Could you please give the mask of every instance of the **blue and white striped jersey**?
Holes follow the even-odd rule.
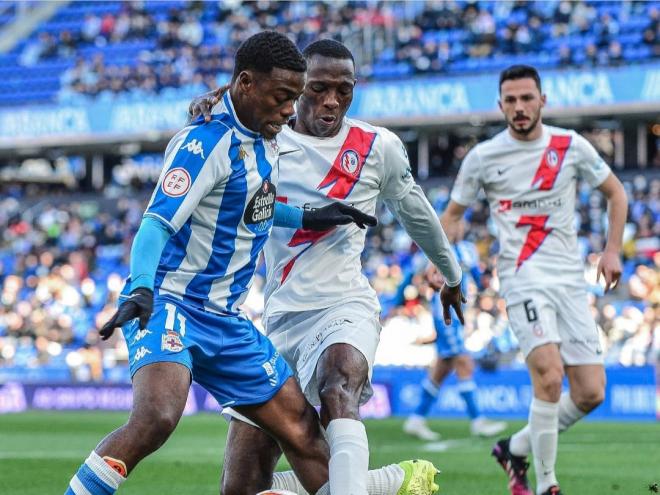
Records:
[[[243,302],[251,285],[257,260],[272,227],[276,194],[277,170],[278,148],[275,140],[269,141],[244,127],[237,119],[228,91],[212,111],[212,122],[188,126],[172,138],[165,152],[164,167],[145,214],[157,218],[169,226],[172,234],[163,251],[156,274],[155,289],[157,294],[174,297],[194,306],[216,313],[235,314],[239,305]]]

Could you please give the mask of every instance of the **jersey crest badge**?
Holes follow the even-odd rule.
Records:
[[[358,169],[360,162],[359,157],[357,152],[351,149],[347,149],[349,150],[344,151],[340,159],[340,163],[342,170],[351,175],[355,175]]]
[[[161,350],[166,351],[174,352],[178,352],[183,351],[184,347],[179,336],[176,332],[171,331],[167,331],[167,333],[162,336]]]
[[[190,189],[192,180],[188,172],[184,168],[178,167],[168,171],[163,180],[161,187],[164,194],[171,197],[179,197],[185,195],[188,191]]]
[[[547,162],[550,167],[555,167],[558,165],[559,161],[559,156],[557,152],[554,148],[550,148],[547,152],[546,157]]]

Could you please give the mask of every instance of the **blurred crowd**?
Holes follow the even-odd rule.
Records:
[[[99,340],[98,329],[111,315],[126,275],[131,242],[140,222],[145,200],[107,198],[84,201],[75,196],[41,203],[26,209],[22,188],[3,188],[0,201],[0,367],[37,368],[51,366],[68,368],[75,380],[101,380],[110,368],[127,363],[126,347],[119,331],[106,343]],[[603,197],[581,184],[576,218],[585,262],[585,276],[589,286],[593,314],[601,329],[607,364],[637,366],[654,362],[660,351],[660,180],[640,176],[624,183],[631,203],[625,234],[623,280],[614,292],[604,295],[595,278],[597,260],[604,241],[602,234],[606,216]],[[415,276],[409,285],[402,287],[402,281],[416,248],[388,211],[379,209],[379,226],[369,232],[364,261],[365,271],[382,299],[384,326],[377,364],[427,365],[433,357],[433,346],[418,344],[432,336],[433,330],[428,306],[429,292],[420,276]],[[466,213],[465,243],[473,243],[480,256],[483,291],[477,291],[475,284],[470,284],[466,331],[467,346],[485,367],[521,364],[521,358],[507,320],[504,303],[497,293],[498,281],[494,263],[497,250],[486,202],[482,200]],[[263,306],[262,279],[260,274],[245,306],[246,312],[258,321]],[[446,185],[427,190],[438,212],[444,210],[450,191]],[[402,293],[404,297],[393,305],[393,293]]]
[[[525,62],[542,67],[590,67],[638,62],[660,57],[660,10],[651,3],[639,1],[615,2],[555,1],[541,2],[521,1],[499,2],[489,1],[365,2],[343,1],[328,2],[258,1],[226,0],[222,2],[181,2],[167,10],[152,2],[121,2],[121,7],[105,14],[95,11],[85,15],[78,27],[53,33],[45,30],[26,44],[20,57],[21,65],[30,66],[44,60],[75,59],[75,65],[62,73],[60,98],[63,102],[82,97],[143,97],[176,88],[194,94],[213,88],[227,80],[237,47],[249,36],[263,29],[275,29],[287,34],[301,47],[319,38],[331,37],[346,43],[355,54],[359,76],[363,78],[401,77],[416,74],[465,72],[467,64],[472,64],[472,70],[496,69],[509,64],[513,57],[530,56]],[[482,65],[481,61],[497,62],[492,66]],[[113,47],[125,47],[124,51],[112,51]]]

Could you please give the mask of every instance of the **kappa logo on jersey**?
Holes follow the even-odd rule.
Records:
[[[178,352],[183,351],[184,347],[179,336],[176,332],[172,331],[167,331],[167,333],[162,335],[161,348],[162,351]]]
[[[203,149],[202,142],[197,140],[198,139],[194,139],[183,145],[180,149],[185,149],[194,155],[201,155],[202,158],[205,159],[204,151]]]
[[[146,329],[139,329],[135,337],[134,338],[132,343],[134,344],[138,342],[148,335],[152,333],[151,331],[145,328]]]
[[[257,225],[257,231],[265,230],[268,226],[268,221],[272,219],[274,215],[274,209],[276,198],[276,189],[274,185],[270,180],[264,179],[261,188],[255,194],[246,207],[243,219],[246,225]]]
[[[137,351],[134,358],[133,363],[136,363],[143,358],[148,354],[152,354],[150,350],[143,346],[137,350]]]
[[[341,157],[340,164],[341,162],[341,168],[346,172],[352,175],[356,173],[359,166],[360,161],[357,152],[351,149],[344,151]]]
[[[551,190],[555,183],[558,175],[571,142],[571,136],[561,135],[553,135],[545,151],[542,156],[541,162],[532,181],[532,187],[538,186],[538,190]]]
[[[178,167],[169,171],[164,178],[161,187],[165,195],[172,197],[179,197],[185,195],[190,189],[192,181],[189,173],[184,168]]]

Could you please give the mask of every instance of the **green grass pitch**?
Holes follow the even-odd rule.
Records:
[[[0,416],[0,495],[62,495],[71,476],[88,453],[105,434],[121,424],[128,416],[123,413],[28,413]],[[558,472],[565,495],[622,495],[653,494],[650,485],[660,482],[660,425],[651,423],[580,423],[560,437]],[[443,433],[443,442],[428,445],[402,434],[400,419],[366,421],[371,453],[370,464],[374,467],[410,458],[425,458],[434,462],[443,472],[438,478],[442,494],[471,495],[508,495],[505,476],[489,455],[492,440],[468,437],[468,421],[431,421],[432,427]],[[227,425],[219,416],[205,414],[183,418],[176,432],[163,448],[140,464],[119,492],[123,495],[216,495]],[[510,432],[520,426],[520,422],[511,424]],[[277,469],[285,469],[288,465],[282,461]]]

